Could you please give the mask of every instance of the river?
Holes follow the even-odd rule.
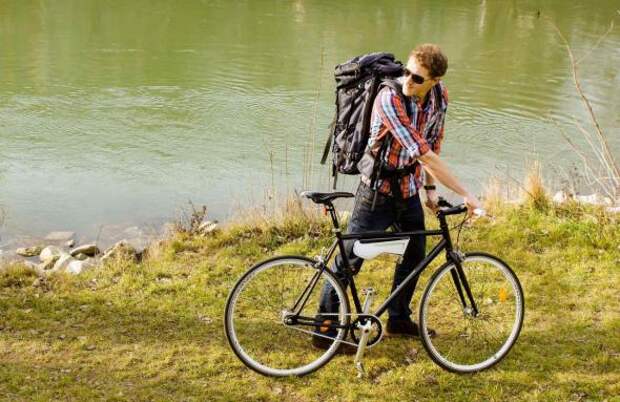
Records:
[[[94,239],[104,227],[157,226],[180,215],[190,200],[197,205],[207,204],[210,218],[225,220],[241,208],[264,204],[271,196],[308,188],[328,190],[329,173],[318,161],[333,112],[333,67],[356,55],[376,51],[390,51],[403,61],[415,44],[431,42],[441,45],[450,60],[445,81],[451,95],[442,156],[466,184],[479,192],[491,175],[521,179],[528,162],[540,160],[552,186],[561,186],[563,176],[578,180],[582,162],[560,134],[558,124],[579,144],[585,145],[573,119],[590,128],[588,117],[572,82],[566,50],[547,18],[555,21],[582,60],[578,72],[616,157],[620,148],[620,27],[614,27],[595,49],[587,55],[613,19],[620,25],[619,1],[341,1],[122,1],[72,0],[52,1],[1,0],[0,7],[0,206],[4,217],[0,232],[0,248],[26,236],[42,236],[53,230],[73,230],[83,239]],[[353,190],[356,178],[341,181],[339,189]]]

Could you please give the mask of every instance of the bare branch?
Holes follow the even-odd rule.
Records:
[[[601,165],[608,171],[612,171],[612,168],[607,160],[603,154],[603,150],[598,148],[593,142],[590,134],[573,115],[573,119],[576,126],[582,133],[588,142],[595,154]],[[614,183],[617,185],[619,184],[617,178],[612,178]]]
[[[593,167],[591,166],[589,158],[574,144],[565,131],[554,119],[551,119],[556,125],[560,131],[561,135],[582,160],[584,164],[585,168],[591,172],[591,177],[598,183],[600,187],[605,193],[613,198],[613,190],[608,189],[608,185],[599,178],[597,173]]]
[[[547,17],[547,20],[556,31],[563,43],[567,51],[569,58],[574,84],[583,103],[588,112],[591,121],[593,125],[602,149],[602,153],[606,162],[606,166],[610,167],[609,171],[610,175],[614,177],[613,182],[618,183],[620,180],[620,170],[610,150],[605,136],[597,119],[590,102],[583,91],[577,73],[577,63],[571,47],[566,38],[553,20]],[[619,186],[616,184],[613,193],[617,193]]]

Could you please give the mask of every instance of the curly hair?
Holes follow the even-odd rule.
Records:
[[[444,53],[441,51],[440,47],[434,44],[421,44],[411,51],[410,57],[414,57],[420,64],[428,70],[432,78],[442,77],[446,73],[448,66],[448,60]]]

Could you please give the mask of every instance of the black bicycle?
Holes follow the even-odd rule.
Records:
[[[305,192],[301,195],[323,205],[332,219],[336,238],[326,254],[312,259],[302,256],[281,256],[266,260],[252,267],[237,282],[228,297],[225,312],[225,331],[233,351],[245,365],[261,374],[269,376],[301,376],[317,370],[332,358],[341,344],[347,343],[358,347],[354,362],[361,376],[364,372],[362,361],[365,350],[379,343],[383,335],[382,323],[379,318],[406,284],[421,274],[439,254],[445,251],[446,262],[434,272],[421,298],[418,321],[422,343],[433,361],[446,370],[459,373],[477,372],[493,366],[505,357],[518,338],[524,317],[524,299],[520,282],[511,268],[497,257],[481,252],[463,254],[454,248],[446,216],[466,213],[465,205],[452,206],[443,200],[436,215],[439,221],[439,229],[407,232],[370,232],[355,234],[342,234],[332,200],[341,197],[354,197],[351,193],[340,192],[330,193]],[[440,236],[440,240],[396,290],[372,312],[371,307],[375,292],[372,288],[364,289],[365,298],[363,305],[358,295],[351,266],[344,251],[344,240],[355,241],[353,251],[359,257],[370,259],[382,253],[402,254],[413,235]],[[346,290],[327,265],[337,249],[342,254],[355,312],[351,312]],[[318,315],[320,295],[326,282],[334,289],[339,308],[337,312]],[[321,336],[332,342],[326,350],[312,348],[311,343],[312,336]],[[438,335],[429,337],[429,328],[433,328]]]

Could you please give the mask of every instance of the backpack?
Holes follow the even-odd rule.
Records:
[[[356,57],[342,64],[336,65],[334,75],[336,83],[336,110],[320,164],[325,164],[331,147],[332,154],[332,174],[334,178],[333,187],[336,188],[337,174],[356,175],[360,173],[357,164],[363,156],[368,143],[371,114],[375,98],[382,83],[393,87],[395,78],[401,76],[403,72],[403,66],[391,53],[372,53]]]

